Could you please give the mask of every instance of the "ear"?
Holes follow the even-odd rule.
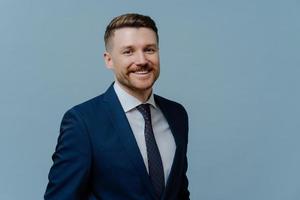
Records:
[[[113,69],[113,62],[111,54],[109,52],[105,51],[104,54],[104,60],[107,68],[109,69]]]

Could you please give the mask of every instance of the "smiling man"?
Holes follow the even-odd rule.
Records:
[[[131,95],[137,97],[141,102],[145,102],[149,97],[152,91],[152,87],[159,75],[159,71],[160,63],[159,64],[158,39],[156,33],[151,29],[142,27],[138,28],[124,27],[115,30],[108,35],[106,35],[107,50],[104,54],[106,65],[114,71],[116,82],[119,85],[127,92]]]
[[[67,111],[63,118],[57,145],[52,158],[54,162],[49,174],[49,181],[44,198],[48,200],[80,200],[84,199],[91,200],[184,200],[189,199],[188,180],[186,175],[187,167],[188,118],[185,109],[179,104],[154,94],[152,87],[159,76],[160,70],[158,31],[154,21],[150,17],[138,14],[124,14],[113,19],[107,27],[104,38],[106,50],[104,54],[104,59],[107,67],[113,71],[115,76],[115,82],[101,95],[74,107]]]

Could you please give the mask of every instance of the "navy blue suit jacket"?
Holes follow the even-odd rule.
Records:
[[[49,182],[44,196],[45,200],[155,200],[155,193],[143,161],[143,159],[125,114],[112,86],[111,86],[105,93],[86,102],[76,106],[66,112],[62,120],[60,132],[55,152],[52,157],[54,163],[49,172]],[[186,175],[187,163],[188,118],[185,109],[179,104],[156,95],[154,95],[155,101],[160,108],[168,122],[176,144],[176,150],[171,170],[162,200],[184,200],[189,199],[188,182]]]

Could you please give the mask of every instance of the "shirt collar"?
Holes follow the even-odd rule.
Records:
[[[135,108],[139,105],[143,103],[135,97],[126,92],[116,81],[113,86],[116,93],[121,104],[123,109],[125,112],[126,113]],[[155,102],[153,92],[152,92],[149,98],[145,103],[145,104],[147,103],[151,105],[155,108],[157,108],[157,106]]]

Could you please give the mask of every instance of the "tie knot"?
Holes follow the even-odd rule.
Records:
[[[140,105],[136,107],[139,112],[143,115],[144,119],[151,119],[150,110],[150,106],[147,102],[147,104],[140,104]]]

